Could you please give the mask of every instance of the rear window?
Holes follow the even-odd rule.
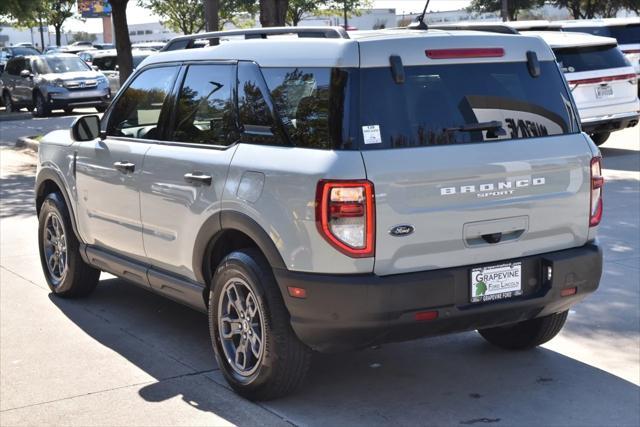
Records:
[[[554,49],[555,54],[562,71],[566,73],[579,72],[624,67],[631,65],[616,45],[609,45],[604,46],[582,47]]]
[[[40,55],[40,52],[34,48],[28,47],[13,47],[12,50],[12,55],[15,56],[23,56],[36,55]]]
[[[553,61],[542,61],[541,65],[541,75],[536,78],[530,76],[526,62],[419,66],[405,67],[405,82],[399,85],[394,82],[389,68],[362,69],[360,73],[360,124],[359,137],[362,149],[377,149],[488,142],[503,140],[539,137],[577,132],[578,128],[575,114],[561,74]],[[486,124],[497,121],[500,127],[487,130],[472,130],[473,125]]]
[[[563,29],[563,31],[574,32],[582,32],[600,36],[612,37],[616,39],[619,44],[629,44],[640,43],[640,24],[631,24],[629,25],[625,25],[605,27],[568,27]]]

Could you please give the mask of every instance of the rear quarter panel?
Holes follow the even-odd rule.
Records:
[[[319,273],[369,273],[373,271],[373,258],[350,258],[329,245],[318,232],[315,221],[315,197],[317,184],[320,179],[365,179],[366,175],[361,154],[357,151],[334,151],[287,147],[274,147],[244,144],[240,144],[232,161],[224,191],[222,209],[235,211],[247,215],[259,224],[272,240],[280,253],[287,268],[291,270]]]

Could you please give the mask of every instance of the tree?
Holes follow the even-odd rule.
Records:
[[[348,26],[348,17],[354,14],[359,14],[359,9],[366,8],[371,5],[371,0],[332,0],[328,2],[328,7],[330,11],[340,11],[344,18],[344,24],[345,30]]]
[[[7,18],[18,21],[32,18],[36,12],[37,8],[40,4],[42,0],[2,0],[0,3],[0,17]]]
[[[57,46],[61,46],[61,42],[62,26],[67,19],[73,16],[72,10],[77,0],[46,0],[43,2],[44,14],[47,18],[47,22],[54,27]]]
[[[259,0],[260,10],[260,22],[263,27],[285,26],[286,20],[288,9],[289,0]]]
[[[205,27],[208,32],[220,30],[220,18],[219,14],[220,10],[220,0],[204,0],[204,15]]]
[[[606,17],[614,17],[619,10],[626,9],[638,13],[640,12],[640,0],[552,0],[552,4],[560,8],[565,8],[569,10],[574,19],[591,19],[599,16]]]
[[[88,33],[83,31],[78,31],[80,32],[73,33],[69,41],[70,42],[72,43],[78,41],[86,41],[93,42],[97,40],[97,39],[96,35],[92,33]]]
[[[289,4],[287,12],[287,23],[293,26],[297,26],[302,19],[306,16],[313,13],[318,11],[322,6],[326,6],[329,0],[320,0],[316,1],[312,0],[289,0]]]
[[[544,0],[508,0],[507,6],[508,20],[517,20],[520,11],[537,7],[544,4]],[[468,10],[471,11],[483,13],[492,12],[499,12],[502,8],[502,0],[472,0]]]
[[[200,0],[138,0],[138,5],[149,9],[163,20],[163,23],[172,30],[186,35],[201,32],[205,27],[204,1]]]
[[[110,0],[116,44],[117,56],[117,62],[119,70],[119,77],[121,85],[125,82],[132,72],[133,68],[133,61],[126,12],[127,5],[129,0]]]

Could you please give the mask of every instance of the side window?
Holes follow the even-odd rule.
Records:
[[[250,133],[252,129],[256,129],[264,131],[273,131],[274,125],[273,117],[271,107],[267,102],[268,90],[265,85],[264,80],[257,65],[253,63],[245,62],[238,62],[238,102],[239,120],[245,131]]]
[[[234,118],[234,108],[232,98],[232,90],[234,74],[234,67],[230,65],[193,65],[189,66],[178,100],[176,115],[175,128],[171,138],[172,141],[203,144],[222,145],[228,145],[236,141]]]
[[[18,58],[19,59],[14,59],[9,61],[7,65],[7,72],[12,75],[17,76],[19,76],[22,69],[23,62],[22,59]]]
[[[343,142],[342,133],[348,74],[345,70],[325,68],[267,68],[262,70],[278,113],[294,144],[299,147],[323,149],[330,149],[341,146]]]
[[[158,123],[163,106],[168,94],[171,90],[177,73],[178,66],[154,68],[144,71],[137,76],[117,100],[110,113],[107,128],[107,136],[120,136],[144,139],[159,139]]]

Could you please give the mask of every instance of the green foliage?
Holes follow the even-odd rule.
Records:
[[[289,0],[289,4],[287,12],[287,24],[294,26],[297,26],[300,21],[306,16],[316,14],[322,7],[326,7],[329,0]]]
[[[138,0],[139,6],[148,8],[163,19],[165,25],[174,31],[186,34],[191,34],[201,32],[205,27],[205,19],[204,2],[201,0]],[[235,22],[238,15],[243,12],[256,13],[257,9],[256,2],[252,0],[220,0],[219,7],[219,17],[220,27],[229,22]]]
[[[544,4],[545,0],[508,0],[508,15],[509,20],[517,20],[520,13],[522,11],[538,7]],[[468,10],[481,13],[494,12],[500,12],[502,4],[501,0],[472,0]]]
[[[558,7],[567,8],[575,19],[590,19],[596,17],[612,17],[616,15],[618,11],[625,9],[640,13],[640,0],[553,0],[550,2]]]
[[[38,6],[41,2],[41,0],[2,0],[0,3],[0,17],[10,20],[21,21],[30,18],[33,14]]]
[[[84,32],[85,31],[81,31],[79,32],[73,33],[70,39],[69,38],[69,43],[72,43],[78,41],[84,41],[95,42],[97,39],[96,34]]]

